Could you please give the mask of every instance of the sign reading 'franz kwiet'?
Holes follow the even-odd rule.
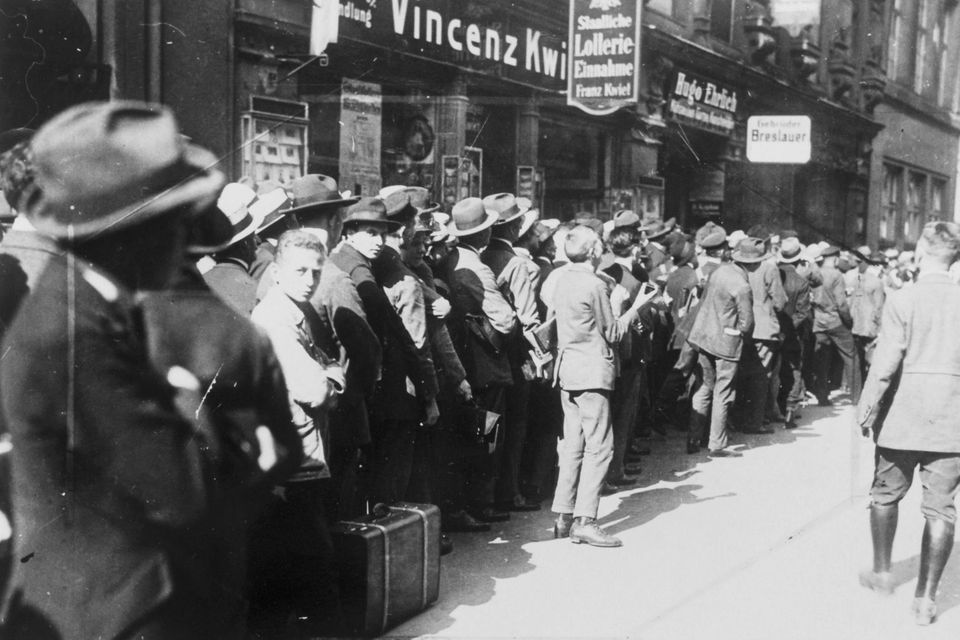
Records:
[[[636,0],[570,0],[570,8],[568,41],[571,46],[567,88],[567,103],[593,115],[606,115],[637,101],[639,89],[640,45],[640,2]]]
[[[487,2],[456,0],[340,0],[339,6],[338,43],[348,40],[369,44],[518,81],[547,90],[562,91],[566,84],[567,64],[567,44],[562,35],[546,31],[523,15],[504,6]]]

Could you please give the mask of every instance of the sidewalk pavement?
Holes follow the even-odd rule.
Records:
[[[718,459],[684,454],[684,434],[672,433],[664,440],[655,441],[638,486],[601,500],[601,525],[624,541],[621,549],[600,549],[552,539],[550,511],[518,515],[489,534],[455,534],[455,552],[443,559],[440,602],[388,634],[387,638],[577,638],[790,640],[960,638],[960,550],[956,549],[945,571],[939,595],[940,618],[931,628],[916,627],[910,609],[916,579],[923,519],[919,512],[919,486],[915,486],[901,507],[900,524],[894,550],[894,572],[899,585],[894,596],[883,598],[858,586],[857,573],[870,565],[871,551],[866,505],[872,470],[873,444],[852,427],[852,406],[806,407],[798,429],[766,435],[733,435],[743,457]]]

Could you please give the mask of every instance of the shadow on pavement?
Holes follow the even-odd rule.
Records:
[[[954,546],[939,585],[937,600],[938,615],[942,615],[946,611],[960,604],[960,572],[957,567],[960,563],[960,542],[956,542]],[[919,570],[920,556],[918,554],[910,558],[893,563],[891,570],[894,577],[895,583],[898,588],[905,584],[916,582]]]

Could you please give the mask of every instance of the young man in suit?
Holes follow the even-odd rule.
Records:
[[[875,471],[871,494],[870,519],[873,547],[873,568],[860,574],[861,584],[878,592],[892,593],[896,585],[891,570],[891,552],[898,519],[898,504],[911,486],[915,467],[919,467],[923,493],[921,511],[925,518],[918,579],[913,606],[917,624],[926,625],[934,621],[937,614],[935,599],[939,582],[952,549],[956,517],[955,498],[960,486],[960,428],[956,422],[960,409],[960,342],[954,328],[960,311],[960,289],[951,279],[947,271],[960,255],[960,224],[936,221],[926,224],[918,245],[920,272],[916,285],[894,292],[886,301],[872,364],[858,405],[857,420],[865,437],[872,431],[876,440]]]
[[[603,250],[598,233],[584,226],[576,226],[567,235],[564,248],[570,264],[555,270],[543,287],[544,302],[557,314],[557,354],[556,375],[561,389],[564,414],[564,433],[560,456],[560,470],[552,509],[558,516],[554,533],[559,537],[569,536],[572,542],[602,547],[619,547],[623,542],[601,530],[596,519],[601,491],[613,453],[610,400],[616,373],[616,359],[619,340],[635,320],[640,308],[656,295],[656,291],[639,294],[629,308],[618,319],[611,307],[607,282],[596,274]]]
[[[709,431],[708,454],[716,457],[736,455],[728,450],[727,416],[735,398],[734,384],[745,337],[751,334],[753,327],[753,302],[747,271],[756,268],[765,257],[764,243],[758,239],[745,238],[741,240],[733,254],[733,263],[723,263],[711,274],[687,341],[698,351],[700,385],[691,398],[692,409],[690,431],[690,443],[700,443],[705,431]]]

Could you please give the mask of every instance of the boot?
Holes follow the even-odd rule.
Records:
[[[622,542],[617,538],[606,533],[597,523],[596,518],[582,517],[577,517],[570,530],[570,538],[573,543],[579,544],[584,542],[590,545],[600,547],[618,547],[622,546]]]
[[[554,538],[564,538],[569,537],[571,527],[574,520],[572,513],[560,513],[557,518],[554,524]]]
[[[937,590],[944,568],[952,550],[954,535],[954,524],[935,518],[927,518],[922,538],[920,568],[914,602],[915,620],[918,625],[930,625],[936,618],[937,613],[935,601]]]
[[[860,585],[886,595],[892,594],[894,589],[893,577],[890,571],[892,548],[898,520],[898,506],[894,504],[889,506],[871,505],[870,510],[870,517],[871,533],[873,544],[873,571],[864,571],[859,575]]]

